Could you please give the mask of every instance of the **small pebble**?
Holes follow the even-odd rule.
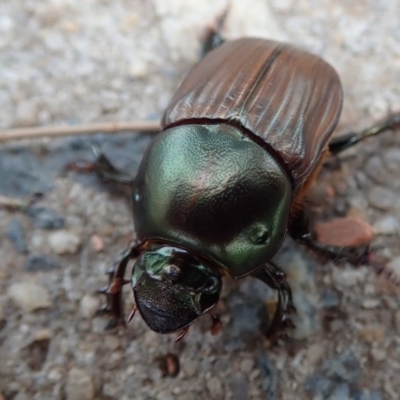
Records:
[[[394,148],[387,150],[384,154],[384,156],[383,161],[386,168],[391,172],[397,174],[400,169],[400,149],[396,148]]]
[[[78,368],[72,368],[69,372],[67,377],[66,390],[66,400],[90,400],[94,399],[94,388],[92,380],[85,370]]]
[[[245,359],[241,361],[240,366],[241,371],[245,374],[249,374],[254,368],[255,364],[254,360],[250,359]]]
[[[350,388],[348,384],[344,382],[340,382],[342,383],[335,383],[335,384],[327,400],[350,400]]]
[[[182,368],[185,375],[190,378],[191,377],[195,376],[196,372],[197,372],[198,364],[196,361],[188,360],[184,362],[182,362]]]
[[[379,327],[370,325],[372,326],[366,326],[362,329],[358,331],[358,335],[360,339],[366,343],[372,343],[379,342],[383,340],[385,335],[383,330]]]
[[[206,384],[209,391],[213,399],[214,398],[221,398],[223,393],[223,388],[221,380],[218,377],[214,376],[207,380]]]
[[[61,268],[60,265],[48,258],[44,256],[40,255],[30,255],[26,261],[25,265],[25,269],[30,272],[49,271]]]
[[[387,355],[388,354],[384,351],[380,349],[374,348],[372,348],[370,354],[371,352],[371,356],[375,362],[380,362],[386,359]]]
[[[22,101],[17,103],[14,124],[15,127],[29,127],[37,125],[38,121],[39,112],[39,108],[37,104],[29,101]]]
[[[326,399],[329,394],[334,383],[331,379],[319,374],[315,374],[306,380],[305,385],[305,390],[310,393],[318,399]]]
[[[14,400],[31,400],[31,399],[27,394],[23,392],[19,392],[13,399]],[[3,397],[0,397],[0,400],[7,400]]]
[[[46,361],[47,356],[51,339],[53,335],[52,331],[48,329],[43,329],[35,333],[34,337],[30,344],[24,349],[23,356],[27,363],[30,369],[34,371],[40,371],[43,367]]]
[[[168,354],[158,357],[157,360],[163,377],[175,377],[179,374],[180,370],[180,363],[179,359],[175,354],[169,353]]]
[[[0,302],[0,329],[2,325],[2,324],[5,320],[6,317],[5,314],[3,305]]]
[[[339,298],[337,293],[332,290],[326,290],[322,293],[321,298],[321,302],[324,308],[331,308],[339,306],[340,302]]]
[[[339,319],[334,319],[336,320],[331,321],[329,325],[329,328],[331,332],[338,332],[344,328],[344,323],[343,321]]]
[[[361,368],[359,360],[356,357],[351,350],[347,349],[341,353],[334,357],[325,361],[321,369],[327,376],[335,381],[344,381],[350,383],[356,383],[361,375]]]
[[[76,253],[81,245],[81,240],[79,236],[72,232],[64,230],[60,230],[51,234],[48,239],[51,249],[57,254],[63,255],[64,254],[72,254]]]
[[[373,228],[374,233],[377,235],[392,235],[400,233],[400,225],[399,221],[396,217],[389,215],[387,216],[386,216],[374,223]]]
[[[137,79],[141,79],[145,78],[148,74],[149,69],[148,66],[145,61],[141,60],[134,60],[129,67],[129,72],[128,72],[131,77]]]
[[[87,294],[82,297],[82,298],[80,302],[80,314],[84,317],[89,319],[94,317],[96,313],[100,306],[100,300],[98,296],[94,296]]]
[[[49,340],[53,337],[53,333],[50,329],[44,328],[35,332],[34,336],[33,341],[40,341]]]
[[[249,389],[247,379],[245,375],[238,374],[234,376],[232,386],[231,388],[232,390],[234,400],[241,400],[249,398],[248,393]]]
[[[378,184],[385,185],[390,177],[390,176],[385,169],[382,160],[380,156],[374,156],[369,159],[366,164],[364,168],[367,174],[374,182]]]
[[[400,335],[400,311],[396,312],[394,319],[395,327],[397,331],[397,334]]]
[[[383,396],[381,391],[377,390],[369,390],[365,389],[363,390],[358,390],[354,392],[351,400],[383,400]]]
[[[18,220],[14,218],[10,222],[8,226],[7,233],[7,235],[9,239],[13,244],[18,253],[23,254],[27,254],[28,252],[28,247],[25,239],[25,235],[24,230],[21,224]]]
[[[104,246],[104,242],[101,236],[95,234],[91,236],[90,241],[92,245],[96,252],[100,252],[104,250],[105,244]]]
[[[333,269],[332,277],[335,285],[346,287],[353,287],[359,283],[365,282],[367,273],[367,268],[357,268],[357,269],[349,267],[349,268],[345,267],[341,268],[337,267]]]
[[[363,308],[368,309],[374,309],[378,307],[381,303],[380,299],[364,299],[362,303]]]
[[[397,200],[397,196],[391,191],[389,189],[377,186],[373,186],[371,190],[369,191],[368,196],[368,200],[371,205],[376,208],[382,210],[389,210],[395,207]]]
[[[357,246],[368,243],[370,242],[373,236],[373,231],[371,226],[366,222],[358,218],[350,217],[345,217],[343,218],[339,218],[326,222],[319,223],[315,226],[315,230],[318,240],[323,243],[340,247],[351,246]]]
[[[35,206],[28,209],[28,214],[33,220],[35,227],[43,229],[47,229],[51,230],[63,228],[64,224],[64,219],[52,210],[44,207],[39,206]]]
[[[400,278],[400,256],[391,260],[387,265],[388,269],[389,269],[395,272],[398,277]]]
[[[11,299],[21,308],[26,312],[30,312],[34,311],[38,309],[47,308],[51,306],[50,298],[47,289],[40,285],[30,282],[22,282],[11,285],[8,292]]]
[[[120,346],[121,345],[120,338],[114,335],[107,335],[104,341],[105,347],[111,351],[111,352],[117,350]]]
[[[260,371],[262,382],[262,388],[266,399],[276,399],[277,395],[278,385],[278,373],[276,372],[274,364],[267,358],[263,355],[260,355],[257,359],[259,369],[254,371],[256,372]]]
[[[307,357],[310,363],[314,365],[318,363],[323,357],[325,353],[325,349],[323,345],[318,343],[315,343],[310,346],[307,351]]]

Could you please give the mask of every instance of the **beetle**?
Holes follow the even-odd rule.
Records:
[[[128,320],[138,311],[151,330],[162,334],[179,332],[176,341],[181,340],[197,317],[210,313],[213,323],[211,330],[216,333],[221,325],[219,319],[211,313],[219,299],[223,275],[238,279],[250,276],[260,280],[279,293],[276,311],[265,335],[275,339],[283,326],[291,326],[290,315],[295,309],[285,274],[272,260],[287,235],[322,255],[357,265],[373,262],[368,245],[357,248],[338,248],[317,242],[310,230],[304,199],[324,161],[368,137],[400,125],[400,115],[394,115],[383,122],[359,133],[355,132],[331,139],[341,113],[343,94],[340,79],[334,69],[320,57],[288,44],[256,38],[243,38],[224,43],[209,52],[188,74],[173,97],[162,119],[162,128],[143,156],[132,190],[132,205],[136,239],[122,255],[110,272],[110,285],[103,291],[107,296],[106,312],[111,313],[109,329],[124,323],[121,291],[124,284],[131,284],[135,303]],[[131,279],[125,279],[125,272],[130,260],[134,261]],[[103,158],[107,170],[113,167]]]

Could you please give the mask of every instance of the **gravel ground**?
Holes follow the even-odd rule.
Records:
[[[256,281],[226,282],[218,309],[225,327],[218,336],[210,336],[208,318],[196,322],[182,343],[173,344],[173,336],[162,336],[149,331],[138,316],[125,330],[105,335],[106,318],[93,316],[102,300],[94,292],[107,281],[104,273],[132,236],[132,222],[126,198],[108,190],[94,177],[63,172],[63,166],[71,160],[91,157],[88,137],[19,143],[0,146],[0,195],[22,197],[38,191],[45,192],[45,198],[22,214],[0,210],[0,400],[168,399],[294,399],[367,400],[398,399],[400,390],[400,292],[366,266],[357,269],[322,262],[289,241],[277,258],[289,274],[298,311],[293,339],[271,349],[262,337],[260,325],[265,322],[266,304],[272,294]],[[44,2],[0,1],[0,124],[1,128],[140,119],[159,119],[179,81],[198,57],[203,30],[223,11],[226,1],[202,1],[194,6],[182,0],[154,1],[48,0]],[[227,38],[251,35],[287,40],[314,51],[330,61],[339,72],[345,91],[345,104],[338,132],[365,127],[391,110],[400,110],[400,4],[398,0],[362,1],[251,0],[242,2],[232,0],[224,31]],[[400,174],[400,134],[389,132],[347,152],[323,171],[314,190],[312,203],[321,220],[342,216],[357,216],[369,221],[375,234],[373,244],[382,258],[400,274]],[[125,134],[109,138],[99,135],[90,139],[100,145],[118,167],[134,172],[150,136]],[[180,373],[173,378],[175,357],[180,361]],[[126,303],[132,301],[127,290]]]

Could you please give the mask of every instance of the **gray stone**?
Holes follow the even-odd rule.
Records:
[[[352,350],[347,349],[332,359],[327,360],[323,365],[322,369],[325,373],[327,377],[337,380],[341,380],[350,383],[356,383],[361,375],[361,369],[359,361],[351,351]]]
[[[257,359],[259,369],[261,373],[262,385],[263,393],[265,394],[264,398],[267,400],[272,400],[276,399],[277,393],[278,381],[278,377],[275,368],[270,360],[261,354]]]
[[[357,390],[352,394],[351,399],[352,400],[383,400],[383,395],[381,391],[377,390],[371,390],[366,389],[362,390]]]
[[[311,395],[315,396],[319,396],[319,398],[325,399],[331,392],[334,382],[330,379],[322,375],[316,374],[307,379],[305,383],[305,388]]]
[[[7,235],[9,239],[14,245],[19,254],[27,254],[28,252],[28,248],[25,237],[25,233],[23,228],[21,224],[18,220],[14,218],[10,222],[8,226]]]
[[[232,388],[233,396],[234,400],[241,400],[249,398],[248,393],[249,386],[248,383],[248,379],[245,375],[241,374],[235,374],[233,378]]]
[[[43,229],[61,229],[64,225],[64,218],[60,216],[55,212],[51,209],[39,206],[33,206],[28,208],[28,215],[32,218],[34,223],[36,227]]]
[[[327,399],[328,400],[350,400],[350,388],[348,384],[346,383],[340,383],[335,385],[332,389],[331,393]]]
[[[321,302],[323,307],[327,308],[331,308],[339,306],[340,302],[338,295],[335,291],[331,290],[326,290],[322,293],[321,298]]]
[[[29,148],[21,146],[15,145],[11,147],[0,149],[0,193],[9,196],[30,196],[32,193],[45,192],[52,188],[52,181],[50,172],[43,163]]]
[[[396,148],[392,148],[392,149],[387,150],[384,154],[383,160],[384,164],[388,171],[389,171],[397,175],[400,169],[400,149]]]
[[[25,269],[30,272],[49,271],[55,270],[61,268],[60,265],[49,258],[45,256],[44,256],[36,254],[29,256],[27,260],[26,259]]]
[[[371,157],[367,162],[365,168],[365,170],[367,174],[375,183],[380,184],[384,186],[387,182],[388,179],[390,179],[390,176],[385,169],[382,160],[380,156],[374,156],[376,157]]]
[[[381,210],[389,210],[395,207],[398,197],[390,190],[386,188],[377,186],[373,186],[370,190],[368,194],[368,199],[370,204],[374,207]]]

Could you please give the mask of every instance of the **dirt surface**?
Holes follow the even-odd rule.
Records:
[[[63,171],[63,166],[74,159],[91,158],[90,141],[99,144],[116,165],[134,174],[150,135],[125,134],[110,138],[104,136],[16,143],[0,146],[0,195],[24,198],[34,192],[45,192],[45,198],[25,212],[0,211],[0,395],[9,400],[81,399],[156,400],[229,399],[343,399],[366,400],[398,399],[400,391],[400,292],[366,266],[356,269],[322,261],[289,241],[276,259],[288,273],[298,311],[294,339],[271,349],[260,334],[271,292],[252,279],[225,283],[218,309],[225,327],[214,337],[209,332],[211,321],[206,317],[195,323],[182,343],[173,344],[174,336],[162,336],[151,332],[137,315],[125,330],[105,335],[106,318],[93,315],[103,301],[94,292],[106,283],[105,273],[132,237],[132,222],[127,197],[111,194],[96,178]],[[218,0],[193,3],[182,1],[151,1],[51,0],[42,2],[0,1],[0,128],[141,119],[159,119],[177,85],[198,58],[203,31],[224,9],[226,2]],[[344,109],[337,133],[366,127],[392,110],[400,110],[400,3],[396,0],[370,2],[283,0],[232,2],[223,33],[229,38],[252,35],[289,41],[321,55],[335,67],[341,77],[345,92]],[[377,254],[400,275],[400,132],[387,132],[345,153],[323,170],[309,200],[320,221],[338,217],[355,217],[371,223],[375,236],[372,242]],[[126,313],[132,303],[130,290],[126,290]]]

